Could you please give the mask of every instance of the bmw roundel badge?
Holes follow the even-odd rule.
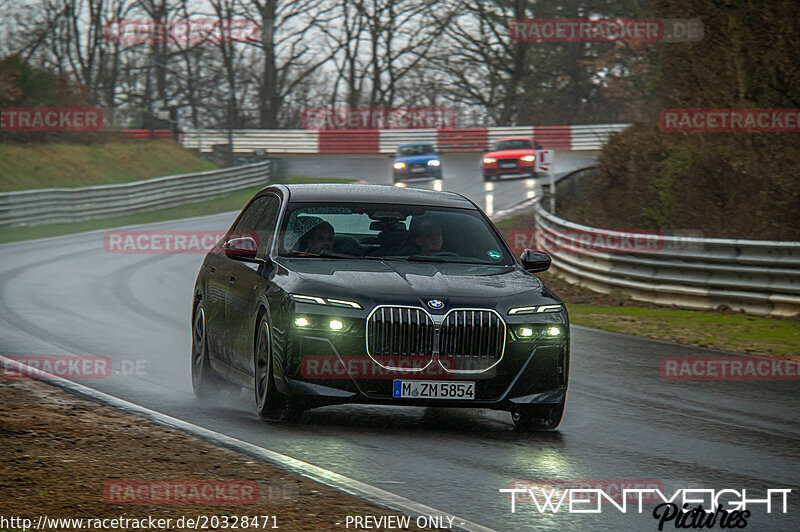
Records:
[[[444,304],[441,300],[435,299],[431,300],[430,299],[427,303],[430,308],[435,309],[439,309],[443,308]]]

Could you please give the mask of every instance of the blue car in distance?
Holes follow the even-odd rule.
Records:
[[[393,174],[394,182],[403,181],[407,179],[420,178],[441,178],[442,173],[441,160],[432,143],[411,143],[398,146],[397,150],[393,156]]]

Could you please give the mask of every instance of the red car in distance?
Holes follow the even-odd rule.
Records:
[[[535,149],[539,147],[534,144],[531,137],[507,137],[497,141],[493,150],[485,154],[482,159],[483,176],[485,181],[493,181],[502,177],[535,177],[534,165],[535,157]]]

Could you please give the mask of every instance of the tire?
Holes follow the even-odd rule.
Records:
[[[254,354],[254,394],[256,411],[263,420],[272,421],[293,421],[302,418],[303,409],[276,389],[273,368],[273,360],[271,350],[271,332],[266,315],[262,315],[258,323]]]
[[[200,300],[195,309],[192,327],[192,346],[190,363],[191,369],[192,386],[195,396],[203,400],[209,400],[217,397],[226,386],[222,378],[216,374],[210,364],[207,341],[205,315],[202,300]]]
[[[517,410],[512,412],[512,419],[518,432],[547,431],[555,430],[559,425],[563,416],[564,406],[564,402],[554,406],[521,406]]]
[[[491,181],[495,181],[495,176],[493,175],[489,175],[484,173],[484,181],[490,182]]]

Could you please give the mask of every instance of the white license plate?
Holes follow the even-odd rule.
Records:
[[[514,163],[501,163],[500,165],[499,163],[499,168],[506,169],[516,168],[518,164]]]
[[[411,172],[414,173],[421,173],[425,171],[427,169],[420,167],[413,167],[415,168],[411,168]]]
[[[407,380],[394,380],[393,395],[396,398],[453,399],[474,400],[475,396],[475,382],[469,381],[429,381]]]

